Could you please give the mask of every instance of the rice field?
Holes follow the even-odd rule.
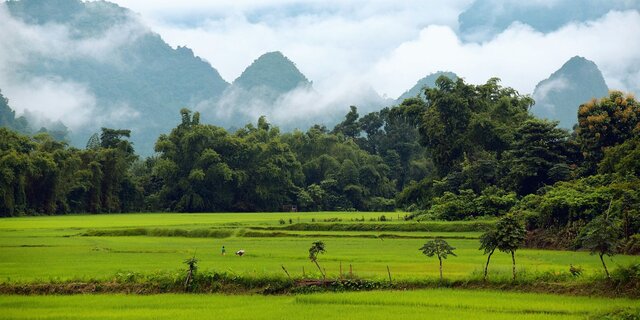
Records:
[[[156,214],[100,215],[0,219],[0,282],[45,282],[75,279],[108,279],[117,273],[127,272],[144,273],[170,272],[184,269],[183,260],[196,254],[201,270],[220,271],[251,276],[272,275],[284,275],[281,266],[285,266],[294,276],[301,277],[304,271],[306,276],[319,276],[317,269],[308,259],[308,249],[312,241],[321,240],[326,243],[327,253],[320,256],[319,262],[330,276],[338,277],[341,264],[344,272],[350,265],[357,276],[369,279],[382,279],[387,277],[387,266],[395,279],[409,279],[436,278],[438,274],[437,259],[428,259],[417,250],[430,237],[443,237],[456,248],[457,257],[451,257],[444,262],[445,278],[460,279],[480,273],[486,258],[478,248],[478,232],[426,232],[386,231],[382,232],[332,231],[278,231],[278,236],[269,237],[268,231],[256,230],[268,236],[248,237],[242,234],[253,228],[280,228],[280,219],[299,219],[305,222],[339,218],[345,223],[352,217],[368,219],[378,217],[381,213],[281,213],[217,214]],[[568,273],[569,265],[581,266],[587,274],[597,275],[601,272],[599,260],[585,252],[534,250],[522,249],[517,252],[517,263],[520,274],[553,273]],[[232,231],[227,238],[209,238],[170,236],[82,236],[89,230],[119,230],[123,228],[144,228],[223,229]],[[494,277],[509,277],[511,270],[510,255],[495,253],[489,270]],[[616,256],[607,260],[611,268],[637,261],[638,257],[628,256]],[[247,254],[241,258],[232,254],[243,248]],[[221,256],[222,245],[227,249],[227,255]],[[386,216],[400,215],[392,212]]]
[[[616,310],[638,307],[637,301],[626,299],[611,299],[559,296],[542,294],[508,293],[492,291],[472,291],[441,289],[432,290],[341,293],[326,293],[290,296],[218,295],[178,295],[172,294],[141,296],[125,295],[26,296],[0,296],[0,319],[200,319],[207,318],[230,319],[367,319],[522,319],[585,319]]]
[[[253,277],[284,277],[282,265],[296,278],[319,278],[320,274],[308,258],[308,249],[313,241],[325,241],[327,252],[318,259],[330,278],[338,278],[341,266],[344,274],[351,267],[356,277],[373,280],[387,279],[389,269],[394,280],[438,279],[438,259],[424,257],[418,249],[429,238],[442,237],[456,248],[457,256],[444,261],[444,277],[452,280],[479,277],[486,258],[478,249],[481,230],[463,232],[454,230],[473,230],[472,222],[434,222],[416,227],[422,231],[406,231],[414,227],[401,219],[403,213],[384,213],[386,221],[379,221],[380,213],[318,213],[145,214],[32,217],[0,219],[0,284],[29,284],[89,280],[108,281],[122,273],[153,274],[185,272],[184,260],[195,255],[199,260],[199,270]],[[60,296],[32,296],[0,295],[0,319],[184,319],[203,318],[242,319],[327,318],[370,319],[598,319],[602,314],[617,310],[638,310],[638,300],[580,297],[477,290],[430,289],[429,290],[326,293],[270,296],[256,295],[184,294],[136,295],[106,294]],[[583,252],[521,249],[516,253],[519,277],[547,275],[569,275],[569,265],[582,266],[586,278],[600,277],[602,273],[598,258]],[[511,269],[510,255],[497,252],[492,258],[490,278],[509,280]],[[606,260],[611,270],[639,260],[635,256],[616,256]],[[366,232],[342,228],[342,224],[366,224]],[[232,253],[243,248],[247,255],[239,257]],[[311,224],[315,230],[302,230],[302,224]],[[228,254],[220,254],[224,245]],[[569,281],[582,281],[565,277]]]

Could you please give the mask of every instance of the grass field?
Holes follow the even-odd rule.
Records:
[[[367,319],[532,319],[583,319],[614,310],[637,307],[637,301],[625,299],[608,299],[561,296],[542,294],[507,293],[492,291],[474,291],[439,289],[400,292],[392,291],[347,293],[329,293],[287,296],[176,295],[172,294],[144,296],[116,295],[34,296],[0,296],[0,319],[199,319],[206,318],[229,319]]]
[[[43,282],[76,279],[108,279],[119,272],[151,273],[184,269],[183,260],[197,254],[201,270],[223,271],[243,275],[258,276],[267,274],[284,276],[282,264],[295,276],[300,277],[304,268],[307,276],[320,276],[315,267],[307,258],[308,249],[312,241],[322,240],[326,243],[327,253],[320,256],[319,262],[327,271],[330,277],[338,277],[341,262],[345,271],[351,264],[357,276],[373,279],[387,278],[387,265],[394,279],[418,279],[427,277],[436,278],[438,273],[437,260],[424,257],[418,250],[428,237],[440,236],[446,238],[457,250],[458,257],[451,257],[445,261],[444,273],[447,278],[460,279],[479,273],[486,259],[478,249],[477,232],[331,231],[278,231],[278,237],[245,237],[242,233],[257,232],[269,235],[269,228],[280,227],[280,219],[286,220],[285,226],[290,226],[288,220],[305,222],[341,219],[344,224],[355,218],[367,221],[379,217],[382,213],[301,213],[193,214],[160,214],[92,215],[52,217],[33,217],[0,219],[0,282]],[[529,250],[522,249],[517,252],[518,268],[522,275],[545,273],[568,273],[569,264],[582,266],[587,274],[599,274],[601,269],[598,259],[584,252]],[[139,228],[168,230],[178,228],[186,230],[230,230],[232,235],[225,238],[196,238],[173,236],[80,236],[90,231],[112,231]],[[492,259],[491,276],[508,278],[510,273],[510,256],[498,252]],[[607,260],[611,268],[637,261],[638,257],[616,256]],[[384,224],[407,224],[397,220],[399,213],[385,213],[395,220]],[[243,257],[234,256],[232,251],[243,248],[248,253]],[[221,257],[220,248],[225,245],[229,254]],[[440,223],[448,227],[465,223]],[[389,238],[394,235],[408,238]]]

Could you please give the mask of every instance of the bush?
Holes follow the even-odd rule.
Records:
[[[620,250],[621,253],[632,255],[639,255],[640,253],[640,234],[636,234],[631,236],[628,240],[625,240],[621,241]]]

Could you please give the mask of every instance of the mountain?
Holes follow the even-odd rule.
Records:
[[[248,67],[243,72],[232,84],[249,91],[257,89],[265,88],[278,95],[283,94],[302,86],[305,87],[312,86],[309,81],[297,68],[295,64],[280,52],[276,51],[263,54]]]
[[[30,132],[28,122],[25,117],[15,117],[15,111],[10,108],[8,99],[2,95],[1,89],[0,92],[0,127],[6,127],[13,130],[17,131],[21,133],[26,133]]]
[[[27,83],[32,79],[45,79],[51,82],[71,83],[73,88],[85,88],[89,98],[83,100],[82,112],[88,113],[88,120],[80,125],[72,126],[71,141],[74,146],[83,147],[90,135],[103,127],[131,129],[133,142],[137,152],[144,155],[151,154],[156,140],[161,133],[165,133],[179,121],[179,110],[184,107],[192,107],[202,101],[218,99],[229,85],[209,63],[196,56],[188,47],[171,48],[158,34],[152,32],[129,10],[105,1],[85,2],[77,0],[23,0],[5,2],[11,16],[27,25],[60,32],[54,35],[64,40],[67,47],[59,52],[48,50],[30,52],[27,62],[15,71]],[[65,108],[54,100],[49,108]]]
[[[441,76],[445,76],[455,81],[458,77],[455,73],[451,72],[439,71],[434,73],[430,74],[423,78],[417,81],[417,83],[410,89],[406,91],[401,95],[398,98],[396,102],[399,103],[408,98],[419,96],[425,98],[423,89],[426,87],[431,88],[435,87],[435,83],[437,79]]]
[[[536,102],[532,109],[533,114],[539,117],[560,121],[560,126],[565,128],[570,129],[577,123],[577,111],[579,106],[593,98],[599,98],[607,95],[609,90],[606,84],[602,74],[595,63],[582,57],[576,56],[568,60],[560,69],[555,72],[548,78],[538,83],[534,91],[533,96]]]
[[[313,89],[312,84],[305,75],[301,73],[294,63],[281,52],[277,51],[263,54],[255,60],[242,73],[223,93],[219,100],[206,104],[199,109],[206,121],[225,127],[241,127],[248,123],[254,123],[260,116],[265,115],[269,121],[273,121],[277,125],[281,126],[291,119],[291,114],[281,114],[283,110],[289,108],[292,103],[291,99],[298,100],[303,99],[310,95],[317,94]]]
[[[515,22],[524,23],[543,33],[547,33],[556,30],[570,22],[595,20],[612,10],[640,10],[640,1],[618,0],[583,0],[523,1],[499,0],[475,0],[458,18],[460,35],[466,41],[483,41],[489,39],[503,31]]]

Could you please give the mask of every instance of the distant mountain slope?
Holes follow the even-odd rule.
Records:
[[[269,52],[258,57],[226,90],[219,100],[200,105],[198,109],[201,113],[204,121],[229,128],[238,128],[250,123],[255,123],[260,116],[266,116],[268,121],[286,131],[297,129],[305,130],[316,124],[332,127],[343,119],[351,105],[356,105],[361,113],[377,111],[386,106],[393,104],[393,100],[382,98],[370,85],[362,83],[335,84],[324,92],[316,91],[311,81],[298,69],[293,61],[280,52]]]
[[[537,85],[534,91],[533,96],[536,102],[531,111],[537,116],[560,121],[560,126],[565,128],[570,129],[577,123],[577,111],[579,106],[593,98],[599,98],[608,94],[608,88],[602,74],[595,63],[582,57],[576,56],[569,60],[558,70],[552,74],[549,78],[542,81]]]
[[[457,79],[458,77],[455,73],[451,72],[439,71],[434,73],[430,74],[423,78],[417,81],[417,82],[412,88],[405,92],[397,98],[397,103],[400,103],[404,100],[408,98],[415,97],[419,95],[424,98],[423,87],[431,88],[435,87],[435,83],[437,79],[441,76],[445,76],[451,79]]]
[[[250,90],[262,87],[265,87],[278,94],[283,94],[302,86],[310,86],[311,84],[307,78],[299,71],[293,62],[286,57],[281,52],[277,51],[263,54],[248,67],[243,72],[233,83],[234,86],[239,86],[246,90]]]
[[[31,126],[26,116],[22,116],[16,117],[15,112],[10,106],[7,98],[3,95],[0,89],[0,127],[5,127],[23,134],[29,135],[35,132],[46,132],[56,140],[63,141],[67,139],[68,131],[66,127],[61,122],[50,122],[46,123],[46,128],[42,127],[37,130]]]
[[[99,131],[101,126],[131,129],[133,142],[137,151],[145,156],[152,153],[154,144],[160,133],[166,132],[176,124],[180,108],[192,106],[203,100],[217,99],[229,85],[210,64],[195,56],[191,50],[184,47],[172,48],[156,34],[148,30],[131,11],[111,3],[102,1],[84,2],[77,0],[22,0],[5,2],[11,15],[31,25],[64,27],[72,43],[79,43],[78,47],[84,50],[78,53],[71,47],[66,55],[49,55],[43,54],[31,56],[19,72],[24,79],[45,78],[83,84],[95,98],[94,111],[89,122],[81,127],[72,128],[71,140],[74,145],[82,147],[93,132]]]
[[[477,0],[458,16],[459,32],[464,40],[480,41],[489,39],[509,27],[513,22],[519,22],[529,25],[538,31],[546,33],[557,29],[570,22],[594,20],[613,10],[640,10],[640,1],[632,0],[577,0],[529,1],[495,0]]]
[[[263,54],[244,70],[240,76],[226,89],[220,99],[211,103],[202,109],[205,120],[221,126],[230,127],[241,127],[248,123],[253,123],[262,115],[267,116],[268,120],[279,126],[283,125],[286,119],[281,119],[282,111],[290,107],[292,95],[296,96],[294,100],[300,96],[306,97],[317,93],[312,89],[312,84],[290,59],[280,52],[276,51]]]
[[[8,103],[8,99],[2,95],[2,91],[0,89],[0,127],[6,127],[13,130],[17,131],[21,133],[26,133],[30,132],[27,120],[23,117],[15,118],[15,111],[11,109]]]

